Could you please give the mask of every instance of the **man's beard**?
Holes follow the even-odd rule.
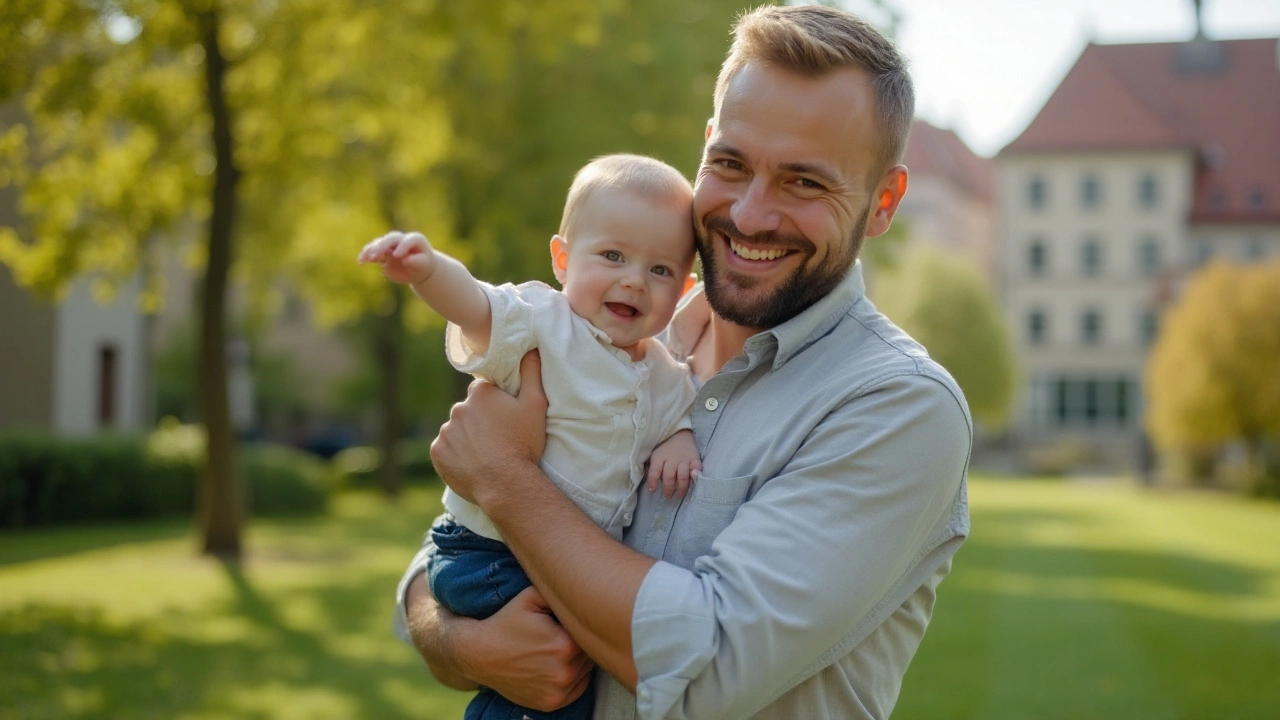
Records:
[[[743,235],[728,217],[709,217],[697,225],[697,248],[702,262],[706,296],[711,307],[721,318],[740,326],[763,329],[774,327],[796,316],[832,291],[847,275],[854,263],[863,242],[870,211],[868,204],[846,244],[840,247],[833,247],[830,254],[818,266],[810,267],[804,262],[773,291],[765,297],[741,297],[761,281],[756,278],[717,266],[713,251],[719,233],[757,247],[783,248],[803,252],[811,257],[816,251],[812,242],[800,236],[765,232],[748,237]]]

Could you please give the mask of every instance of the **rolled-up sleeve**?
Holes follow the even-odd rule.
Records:
[[[425,572],[433,545],[430,534],[428,532],[420,549],[414,556],[396,589],[396,604],[393,619],[393,633],[404,643],[412,645],[412,640],[409,634],[406,597],[408,586],[419,573]]]
[[[971,447],[970,425],[960,399],[939,381],[919,374],[902,374],[856,392],[811,431],[782,472],[762,484],[689,571],[661,561],[651,569],[640,588],[632,620],[634,657],[638,671],[637,706],[641,718],[745,718],[847,653],[863,640],[948,560],[967,528],[953,522]]]

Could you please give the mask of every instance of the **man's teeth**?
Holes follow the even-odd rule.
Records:
[[[730,239],[730,246],[732,251],[740,257],[750,260],[775,260],[785,255],[788,251],[784,249],[756,250],[748,248]]]

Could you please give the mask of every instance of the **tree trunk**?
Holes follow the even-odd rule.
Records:
[[[235,438],[231,422],[227,388],[228,374],[226,344],[226,297],[233,256],[233,231],[236,212],[236,188],[239,174],[234,165],[233,131],[224,85],[227,67],[218,40],[219,20],[215,8],[195,14],[205,55],[206,94],[212,118],[212,139],[216,162],[208,243],[208,254],[201,306],[199,396],[201,417],[207,434],[207,460],[199,481],[198,520],[203,539],[203,553],[237,560],[241,554],[241,533],[244,520],[244,502],[236,460]]]
[[[387,497],[399,496],[403,486],[402,465],[399,448],[399,442],[402,431],[400,398],[404,340],[403,309],[405,291],[402,286],[392,285],[393,303],[391,313],[376,318],[374,343],[378,373],[381,383],[381,435],[380,440],[382,463],[380,470],[380,480]]]

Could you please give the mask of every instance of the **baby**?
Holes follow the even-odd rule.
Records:
[[[536,347],[542,357],[542,378],[548,402],[547,440],[541,465],[547,477],[599,525],[617,539],[631,520],[637,487],[647,478],[650,492],[661,482],[665,494],[683,496],[700,467],[688,414],[695,392],[687,367],[673,359],[653,336],[664,331],[689,284],[694,255],[691,184],[675,169],[657,160],[619,153],[595,159],[577,173],[568,194],[560,228],[550,243],[553,271],[562,291],[537,282],[495,287],[476,280],[460,262],[433,249],[421,234],[393,232],[366,245],[357,260],[381,264],[388,279],[410,285],[418,296],[447,319],[446,356],[456,368],[494,382],[511,394],[518,392],[520,359]],[[492,523],[478,507],[446,489],[444,497],[446,512],[431,528],[435,548],[426,573],[435,598],[454,613],[483,619],[531,584]],[[592,691],[560,711],[548,714],[522,708],[484,688],[468,706],[466,720],[506,718],[590,718],[592,711]]]

